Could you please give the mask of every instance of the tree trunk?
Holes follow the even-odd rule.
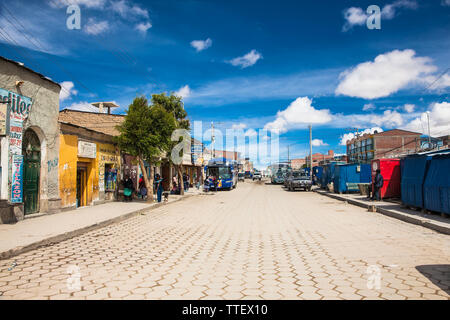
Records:
[[[138,157],[139,165],[140,163],[141,170],[143,174],[145,185],[147,189],[147,202],[153,203],[153,176],[151,170],[151,165],[150,168],[150,177],[148,177],[147,172],[145,169],[144,161],[143,161],[141,157]]]
[[[184,195],[184,183],[182,173],[182,166],[181,164],[177,166],[177,171],[179,179],[180,183],[179,181],[180,189],[180,195]]]

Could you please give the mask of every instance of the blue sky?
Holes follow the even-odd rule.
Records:
[[[115,112],[122,113],[136,95],[175,91],[184,96],[185,106],[192,120],[215,121],[220,129],[235,127],[257,130],[261,128],[281,130],[281,157],[287,157],[287,144],[291,144],[291,157],[300,157],[309,152],[307,127],[310,122],[313,126],[314,152],[325,152],[332,148],[338,153],[346,152],[341,139],[351,137],[353,127],[365,130],[401,128],[422,131],[424,127],[424,112],[430,111],[432,135],[450,134],[450,106],[448,99],[450,80],[450,0],[415,1],[411,0],[368,1],[217,1],[59,0],[34,1],[4,0],[0,6],[0,55],[19,61],[64,85],[61,97],[61,108],[88,109],[87,103],[97,101],[115,101],[122,107]],[[69,30],[66,25],[69,4],[78,4],[81,11],[81,30]],[[366,8],[374,3],[381,8],[381,29],[368,30]]]

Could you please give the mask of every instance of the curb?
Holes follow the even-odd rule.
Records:
[[[440,233],[450,235],[450,224],[442,223],[421,217],[416,216],[401,212],[400,211],[387,209],[374,205],[376,212],[399,220],[409,223],[417,225],[436,231]],[[312,190],[317,193],[337,200],[342,201],[367,209],[371,206],[356,200],[348,199],[339,195],[316,189],[317,190]]]
[[[53,245],[55,244],[86,233],[91,231],[105,227],[112,224],[118,223],[138,215],[144,212],[150,211],[156,209],[160,207],[169,205],[198,195],[197,193],[192,195],[187,195],[181,198],[168,203],[158,203],[150,207],[141,209],[113,218],[88,226],[45,239],[41,240],[25,246],[21,247],[17,247],[4,252],[0,252],[0,260],[4,260],[41,247]]]

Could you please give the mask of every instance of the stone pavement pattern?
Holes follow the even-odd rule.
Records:
[[[446,299],[450,299],[450,237],[430,230],[381,215],[310,192],[289,192],[278,186],[247,182],[239,184],[236,190],[187,199],[53,245],[41,248],[0,262],[0,299]],[[67,285],[76,284],[78,279],[82,290]],[[376,288],[378,271],[380,275],[380,288]],[[79,270],[79,276],[69,273]],[[368,283],[376,286],[369,289]]]

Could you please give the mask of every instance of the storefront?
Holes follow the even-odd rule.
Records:
[[[59,142],[58,118],[60,85],[50,80],[46,77],[26,67],[22,64],[5,58],[0,57],[0,165],[0,199],[0,223],[12,223],[21,220],[27,215],[48,212],[56,212],[60,210],[58,170]]]
[[[106,201],[113,200],[118,183],[118,178],[120,174],[120,158],[118,148],[113,144],[112,137],[95,131],[70,124],[65,123],[61,123],[60,148],[60,164],[59,168],[61,208],[70,209],[87,206]]]

